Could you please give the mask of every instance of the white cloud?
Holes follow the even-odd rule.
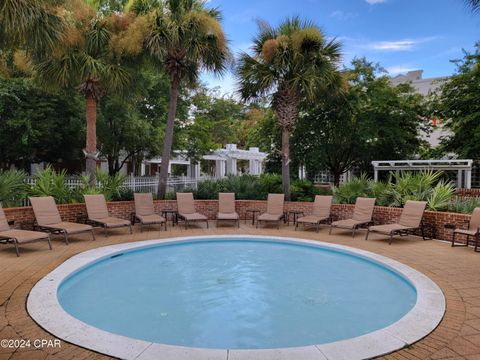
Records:
[[[345,12],[340,10],[336,10],[329,15],[331,18],[335,18],[343,21],[352,19],[358,16],[358,14],[349,12]]]
[[[383,41],[375,42],[370,44],[369,47],[374,50],[387,51],[407,51],[412,49],[417,43],[416,41],[412,40],[400,40],[396,41]]]
[[[366,0],[367,3],[371,5],[379,4],[384,3],[388,0]]]
[[[381,41],[371,42],[363,45],[362,47],[372,50],[379,51],[389,52],[408,51],[413,50],[417,45],[435,40],[438,37],[428,37],[426,38],[408,39],[389,41]]]

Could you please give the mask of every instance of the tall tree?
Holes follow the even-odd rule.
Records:
[[[128,39],[127,34],[131,31],[134,36],[142,32],[142,20],[116,13],[107,18],[85,2],[73,0],[65,10],[64,20],[65,26],[61,39],[50,54],[35,62],[34,67],[41,83],[49,87],[53,86],[63,88],[75,88],[85,97],[86,105],[86,121],[87,125],[85,154],[86,160],[86,170],[92,182],[94,180],[97,156],[96,120],[97,112],[97,103],[106,92],[120,93],[131,84],[131,76],[124,64],[125,54],[134,55],[141,52],[142,44],[136,45],[123,39]]]
[[[364,59],[353,59],[352,68],[345,70],[345,76],[349,81],[349,88],[344,97],[323,96],[316,101],[316,105],[305,107],[293,137],[296,144],[293,158],[298,163],[306,166],[309,173],[313,175],[319,171],[329,169],[334,176],[334,181],[337,186],[341,175],[354,166],[365,172],[371,172],[371,160],[393,160],[409,158],[418,153],[421,142],[419,132],[423,125],[426,112],[423,97],[415,92],[407,83],[394,88],[379,66]]]
[[[433,115],[438,116],[443,119],[444,125],[450,132],[442,141],[442,146],[445,151],[455,153],[464,158],[480,159],[480,69],[478,65],[480,62],[480,46],[478,46],[473,54],[465,53],[463,60],[456,61],[458,66],[457,73],[453,76],[441,87],[439,92],[433,102],[432,107],[435,111]]]
[[[250,100],[272,94],[272,105],[282,131],[282,177],[283,189],[286,199],[290,200],[290,136],[298,119],[301,103],[304,99],[313,100],[318,93],[332,85],[340,83],[340,77],[337,68],[341,56],[340,51],[340,45],[336,40],[327,41],[318,26],[308,21],[295,17],[284,20],[276,29],[265,22],[259,22],[259,34],[253,39],[252,54],[242,53],[239,59],[237,74],[239,80],[241,96],[246,100]]]
[[[150,13],[150,20],[145,42],[146,47],[153,60],[159,64],[168,73],[170,80],[170,98],[162,154],[162,160],[158,188],[158,198],[164,198],[166,193],[169,163],[171,154],[178,98],[183,85],[192,85],[197,81],[201,70],[211,71],[218,74],[223,73],[230,56],[227,41],[220,22],[220,12],[216,9],[209,9],[205,7],[205,2],[198,0],[167,0],[157,7],[155,2],[144,0],[133,0],[128,4],[127,8],[138,13]]]
[[[77,163],[81,156],[81,142],[78,137],[83,134],[82,103],[80,98],[69,93],[65,94],[53,94],[33,86],[29,80],[20,78],[0,78],[0,169],[7,169],[12,166],[30,171],[30,163],[49,162]]]
[[[0,0],[0,51],[10,47],[17,48],[27,48],[31,51],[44,53],[53,47],[60,38],[63,30],[63,22],[61,18],[58,14],[58,8],[62,3],[62,1],[56,0]]]

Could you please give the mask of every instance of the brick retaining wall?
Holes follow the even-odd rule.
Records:
[[[456,189],[455,194],[456,195],[460,197],[480,197],[480,188],[467,189],[465,188],[458,188],[460,189]]]
[[[465,221],[469,219],[470,215],[454,213],[426,211],[424,217],[424,223],[435,225],[436,239],[451,240],[451,230],[443,228],[445,224],[455,224],[459,226],[463,225]],[[34,215],[31,207],[20,207],[18,208],[8,208],[4,209],[8,220],[13,220],[20,224],[23,228],[30,228],[34,220]],[[57,206],[64,221],[80,222],[86,220],[86,210],[84,204],[66,204]],[[402,209],[398,208],[376,206],[374,212],[373,216],[375,224],[391,223],[396,221],[401,213]],[[134,210],[134,201],[125,201],[123,202],[112,202],[108,203],[108,208],[112,216],[129,219],[131,214]],[[266,210],[266,201],[242,200],[236,200],[236,209],[239,214],[241,219],[245,219],[247,209],[257,209],[263,212]],[[197,211],[206,215],[212,220],[214,219],[218,210],[218,200],[195,200],[195,206]],[[354,205],[338,204],[332,205],[332,215],[334,219],[342,219],[351,217]],[[295,210],[302,211],[306,214],[310,214],[313,203],[305,202],[287,202],[285,205],[285,211]],[[177,209],[175,200],[166,200],[164,201],[155,201],[155,207],[158,212],[165,209]]]

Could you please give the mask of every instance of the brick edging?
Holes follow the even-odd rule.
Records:
[[[446,240],[451,240],[451,230],[445,228],[444,224],[455,224],[459,226],[470,219],[470,215],[457,213],[444,212],[426,211],[423,219],[424,223],[432,225],[435,227],[437,239]],[[13,220],[27,228],[33,224],[34,218],[32,207],[19,207],[17,208],[5,208],[4,210],[8,220]],[[76,222],[81,221],[86,218],[86,211],[85,204],[80,203],[76,204],[67,204],[57,205],[63,220]],[[402,208],[375,206],[373,218],[375,223],[379,224],[395,222],[401,214]],[[118,202],[109,202],[107,205],[112,216],[129,219],[132,212],[134,212],[134,201],[120,201]],[[263,213],[266,209],[266,201],[262,200],[236,200],[236,209],[239,214],[241,219],[245,219],[247,209],[257,209]],[[205,214],[211,220],[215,219],[218,208],[218,200],[195,200],[195,206],[198,212]],[[332,207],[332,214],[334,218],[340,219],[347,218],[352,215],[354,205],[346,204],[334,204]],[[313,205],[313,202],[285,202],[285,211],[297,210],[309,214]],[[176,200],[156,200],[154,202],[157,213],[167,208],[176,210]]]

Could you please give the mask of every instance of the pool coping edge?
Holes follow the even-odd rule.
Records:
[[[30,316],[44,329],[58,338],[70,343],[107,355],[124,359],[150,360],[158,358],[158,354],[162,353],[162,360],[205,359],[221,359],[226,360],[296,358],[321,360],[344,359],[366,359],[383,355],[399,350],[416,342],[431,333],[441,321],[445,313],[446,303],[442,290],[424,274],[408,266],[390,258],[371,252],[347,246],[293,237],[268,236],[240,235],[222,235],[190,236],[134,242],[105,246],[80,253],[67,260],[41,279],[32,289],[27,299],[27,310]],[[200,240],[221,240],[227,238],[271,240],[342,251],[380,264],[403,276],[415,287],[417,294],[417,301],[414,307],[403,317],[396,322],[386,327],[361,336],[325,344],[288,348],[239,350],[195,348],[160,344],[131,338],[105,331],[86,324],[67,313],[58,302],[57,290],[61,283],[75,272],[92,263],[125,251],[151,247],[161,244],[178,243]]]

